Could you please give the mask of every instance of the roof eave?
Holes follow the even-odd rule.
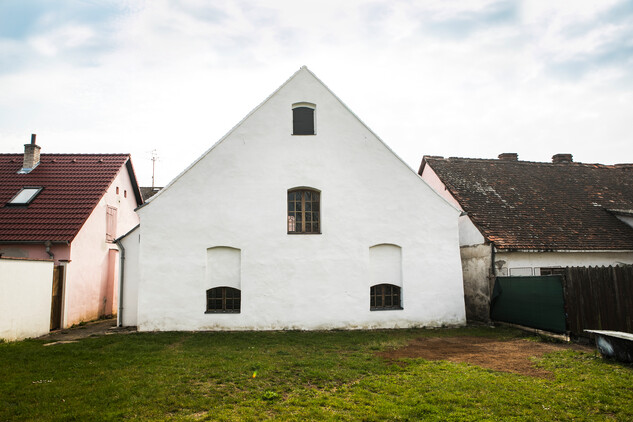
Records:
[[[633,253],[633,249],[567,249],[545,248],[503,248],[495,245],[496,252],[512,252],[535,253],[544,253],[548,252],[557,253]]]

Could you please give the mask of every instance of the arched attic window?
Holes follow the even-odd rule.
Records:
[[[288,191],[288,234],[317,234],[321,233],[320,205],[320,191],[309,188],[293,188]]]
[[[293,135],[315,135],[315,113],[316,105],[311,103],[303,102],[292,104],[293,118]]]

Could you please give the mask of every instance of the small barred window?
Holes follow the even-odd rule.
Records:
[[[241,291],[238,289],[230,287],[215,287],[207,290],[207,306],[206,313],[240,313],[241,303]]]
[[[398,286],[390,284],[381,284],[377,285],[371,286],[370,291],[370,310],[393,310],[402,309],[401,302],[401,288]]]

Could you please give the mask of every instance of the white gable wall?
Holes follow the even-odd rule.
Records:
[[[242,329],[304,329],[433,326],[465,323],[457,223],[458,211],[438,196],[383,144],[306,69],[302,69],[210,151],[139,211],[141,218],[140,264],[142,268],[138,304],[138,326],[140,330]],[[240,251],[242,305],[240,314],[205,314],[207,281],[211,279],[207,269],[207,250],[216,247],[234,248]],[[390,244],[401,247],[403,311],[369,311],[370,271],[370,246]],[[310,187],[321,191],[321,235],[287,234],[287,190],[296,187]],[[292,136],[292,104],[303,101],[316,104],[316,136]]]

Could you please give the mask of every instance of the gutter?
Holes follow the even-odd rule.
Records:
[[[495,263],[496,253],[496,249],[494,243],[490,242],[491,252],[490,250],[491,257],[490,272],[490,276],[488,284],[488,322],[492,321],[492,317],[491,314],[492,310],[493,288],[495,282],[496,276]]]

